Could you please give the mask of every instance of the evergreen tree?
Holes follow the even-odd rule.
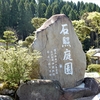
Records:
[[[10,24],[9,22],[11,28],[12,26],[15,30],[17,28],[18,22],[18,6],[16,0],[12,0],[10,8],[10,20],[9,18]]]
[[[58,4],[57,4],[53,7],[52,11],[52,15],[56,14],[60,14],[60,9]]]
[[[100,7],[98,5],[91,3],[84,3],[83,1],[79,2],[78,0],[77,4],[71,1],[70,3],[69,1],[65,2],[62,0],[0,0],[0,37],[4,36],[3,35],[3,31],[7,30],[6,29],[6,27],[10,27],[15,29],[18,33],[18,35],[22,37],[23,39],[32,32],[33,29],[34,31],[34,26],[32,30],[31,24],[30,22],[32,18],[37,17],[43,18],[42,17],[46,18],[50,18],[52,15],[57,14],[63,13],[67,16],[68,16],[73,20],[79,20],[84,13],[89,12],[95,11],[100,12]],[[89,21],[87,24],[89,25]]]
[[[80,9],[80,2],[78,0],[77,5],[77,10],[79,13]]]
[[[82,0],[80,3],[80,10],[84,10],[85,8],[84,2]]]
[[[25,4],[25,15],[24,20],[25,18],[24,22],[25,24],[23,33],[24,41],[25,39],[25,38],[33,32],[33,28],[31,23],[32,15],[31,9],[28,2]]]
[[[30,4],[30,8],[32,13],[32,17],[35,17],[36,16],[35,12],[36,13],[35,9],[36,11],[35,7],[36,9],[36,7],[34,3],[32,1]]]
[[[0,38],[2,35],[1,33],[3,32],[2,29],[3,31],[2,22],[2,14],[1,13],[2,13],[1,9],[1,5],[2,5],[0,1]]]
[[[75,10],[72,9],[69,14],[69,18],[72,20],[78,19],[77,18],[77,16]]]
[[[18,28],[19,32],[18,30],[18,35],[19,39],[24,39],[23,35],[24,33],[25,23],[26,25],[25,20],[25,10],[24,1],[20,1],[18,8],[19,10],[19,19]]]
[[[3,0],[1,0],[0,3],[1,4],[0,8],[1,10],[0,11],[1,17],[0,15],[1,20],[0,18],[1,22],[0,26],[2,27],[0,27],[1,35],[2,37],[3,35],[3,31],[7,29],[6,28],[9,24],[9,6],[5,4],[7,3]]]
[[[42,18],[45,17],[46,8],[47,8],[46,4],[44,3],[39,3],[37,7],[37,11],[38,15],[37,13],[38,17]]]
[[[59,8],[62,9],[62,8],[66,3],[67,2],[61,1],[59,3]]]
[[[70,12],[66,9],[68,9],[68,6],[66,5],[64,5],[61,10],[61,13],[65,14],[67,17],[69,13]]]
[[[52,15],[52,10],[50,4],[47,8],[45,16],[47,19],[51,17]]]

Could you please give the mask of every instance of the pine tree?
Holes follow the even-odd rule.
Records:
[[[56,14],[60,14],[60,9],[58,4],[57,4],[53,7],[52,11],[52,15]]]
[[[18,29],[16,30],[20,30],[18,32],[18,34],[19,39],[24,39],[23,34],[24,34],[25,22],[25,10],[24,1],[20,1],[19,6],[18,4],[19,14],[19,18]]]
[[[16,0],[12,0],[10,8],[10,21],[9,19],[10,23],[9,22],[11,28],[12,26],[15,30],[17,28],[18,22],[18,6]]]
[[[50,4],[47,8],[45,16],[47,19],[51,17],[52,15],[52,10]]]
[[[47,8],[46,4],[44,3],[39,3],[37,6],[37,13],[38,17],[42,18],[45,17],[46,8]]]
[[[66,5],[64,5],[61,10],[61,13],[65,14],[67,17],[69,13],[69,11],[67,10],[68,6]]]
[[[32,17],[35,17],[36,15],[36,10],[35,12],[36,8],[36,7],[34,3],[32,1],[30,4],[30,9],[32,13]]]

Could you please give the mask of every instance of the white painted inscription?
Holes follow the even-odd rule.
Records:
[[[58,74],[58,66],[61,70],[61,68],[64,68],[64,73],[67,75],[73,75],[73,66],[72,61],[70,48],[69,50],[67,47],[71,48],[70,40],[68,26],[67,24],[62,24],[62,29],[60,33],[62,35],[64,35],[62,39],[62,47],[65,48],[63,60],[66,61],[64,66],[61,64],[60,63],[57,67],[57,49],[54,49],[50,51],[49,49],[47,52],[48,66],[49,71],[47,72],[49,72],[49,76],[56,76],[54,75]]]
[[[57,61],[57,50],[55,49],[50,51],[48,49],[47,53],[48,65],[49,72],[48,70],[49,73],[49,76],[56,76],[54,75],[58,74]]]
[[[65,34],[63,35],[69,34],[68,31],[67,27],[68,25],[67,24],[63,24],[62,26],[62,30],[61,30],[60,34]]]
[[[63,60],[72,60],[71,57],[71,55],[70,50],[66,49],[65,53],[64,51],[64,56]]]
[[[68,62],[70,63],[66,63],[64,66],[64,68],[65,74],[69,75],[68,74],[72,75],[73,73],[73,71],[72,62]]]
[[[63,43],[62,47],[70,46],[71,48],[70,42],[70,38],[68,37],[63,37]]]
[[[67,27],[69,26],[66,24],[62,24],[62,29],[60,33],[60,34],[64,35],[62,39],[62,47],[67,49],[64,51],[64,56],[63,60],[67,61],[71,61],[67,63],[65,63],[64,68],[64,73],[68,75],[73,75],[73,68],[71,60],[72,61],[71,55],[71,51],[65,47],[70,47],[71,49],[70,39],[68,35],[69,35],[69,31]],[[63,67],[60,63],[59,67],[62,68]]]

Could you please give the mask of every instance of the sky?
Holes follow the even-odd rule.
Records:
[[[79,1],[83,1],[84,3],[88,2],[86,3],[94,3],[98,5],[99,7],[100,5],[100,1],[98,0],[62,0],[65,1],[72,1],[76,3]]]

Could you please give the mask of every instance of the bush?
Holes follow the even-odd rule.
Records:
[[[32,43],[33,42],[35,37],[33,36],[28,36],[27,38],[26,36],[25,42],[24,40],[22,46],[27,47],[29,47]]]
[[[90,72],[100,72],[100,65],[98,64],[92,64],[88,66],[87,71]]]
[[[15,83],[13,84],[19,84],[21,80],[26,80],[27,78],[30,79],[30,72],[35,69],[37,68],[37,70],[39,66],[38,63],[38,58],[40,57],[38,52],[36,51],[32,52],[34,53],[29,53],[29,52],[28,48],[17,47],[17,49],[13,48],[11,48],[7,50],[6,49],[2,47],[1,49],[0,47],[0,78],[1,76],[4,80],[5,81],[10,82],[11,84]]]

